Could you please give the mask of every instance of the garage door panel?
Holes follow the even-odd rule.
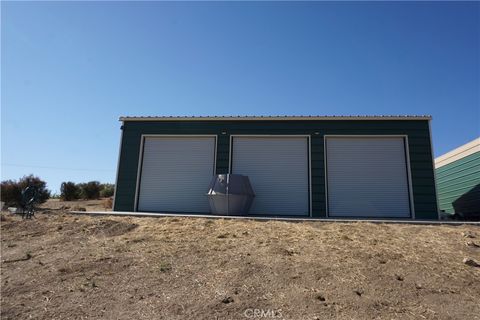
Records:
[[[139,193],[138,211],[173,212],[190,212],[209,213],[208,201],[205,195],[208,190],[208,186],[214,171],[215,137],[147,137],[144,142],[143,159]]]
[[[407,168],[404,139],[400,137],[377,137],[373,138],[361,137],[354,138],[340,137],[328,137],[326,141],[327,147],[327,174],[328,210],[330,216],[384,217],[410,217],[410,205]]]
[[[249,214],[286,215],[309,215],[309,194],[308,183],[309,179],[308,164],[308,140],[304,137],[233,137],[232,173],[248,175],[256,196]]]

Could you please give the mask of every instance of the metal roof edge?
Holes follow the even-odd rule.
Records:
[[[472,154],[480,151],[480,137],[475,139],[448,152],[436,158],[435,159],[435,168],[437,169],[453,162],[459,160]]]
[[[433,118],[429,115],[391,115],[377,116],[359,115],[357,116],[121,116],[118,121],[222,121],[226,120],[231,121],[275,121],[296,120],[309,121],[318,120],[430,120]]]

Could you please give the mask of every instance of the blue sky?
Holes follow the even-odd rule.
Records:
[[[176,2],[49,2],[45,3],[1,2],[1,179],[16,179],[25,174],[33,173],[45,179],[52,190],[57,191],[61,182],[65,180],[114,182],[117,162],[120,132],[119,115],[275,115],[428,114],[433,116],[432,128],[436,156],[478,137],[480,132],[480,2],[394,2],[301,2],[204,2],[198,3]]]

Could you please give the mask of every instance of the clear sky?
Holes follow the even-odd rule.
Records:
[[[52,190],[58,191],[60,183],[65,180],[114,182],[117,162],[120,134],[118,116],[123,115],[268,115],[431,114],[434,119],[432,123],[435,155],[439,155],[480,136],[480,2],[474,2],[394,2],[304,2],[300,3],[278,2],[206,2],[198,3],[176,2],[59,2],[37,3],[1,1],[1,145],[2,179],[16,179],[25,174],[33,173],[45,179]]]

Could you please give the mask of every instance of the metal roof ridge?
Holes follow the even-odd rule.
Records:
[[[254,116],[250,115],[212,116],[198,115],[200,116],[122,116],[118,119],[121,121],[158,121],[181,120],[195,121],[196,120],[430,120],[433,118],[429,115],[262,115]]]

